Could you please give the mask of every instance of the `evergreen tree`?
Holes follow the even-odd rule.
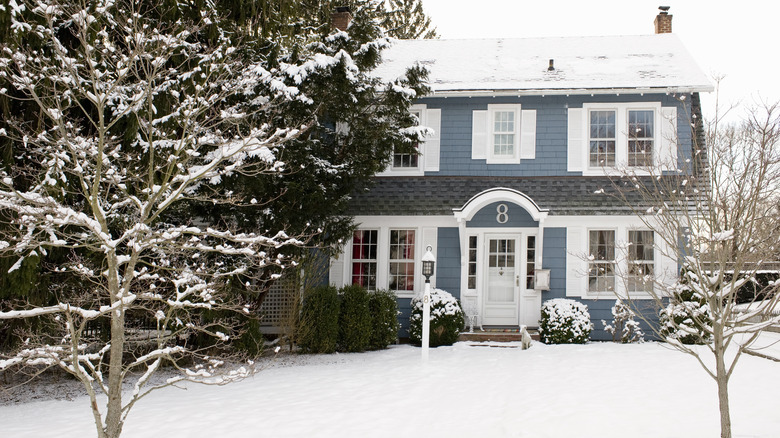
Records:
[[[371,176],[385,168],[395,150],[409,149],[421,136],[406,129],[416,122],[407,111],[414,97],[425,93],[424,70],[413,67],[403,79],[387,85],[369,74],[379,63],[381,50],[389,44],[377,22],[377,1],[352,1],[354,21],[347,34],[330,32],[331,13],[338,2],[308,0],[300,2],[269,1],[221,2],[215,5],[221,15],[230,18],[202,29],[191,38],[208,45],[226,37],[242,47],[231,55],[246,64],[258,63],[285,78],[285,86],[295,87],[306,98],[277,103],[274,114],[259,112],[236,121],[236,132],[247,132],[258,125],[285,129],[291,126],[307,127],[298,138],[289,139],[276,157],[285,163],[285,173],[229,173],[222,176],[222,183],[209,189],[213,195],[230,197],[230,204],[216,203],[207,198],[194,198],[168,209],[160,220],[172,222],[197,217],[199,221],[243,231],[264,233],[283,230],[289,235],[308,236],[304,247],[268,248],[268,255],[294,259],[310,253],[310,248],[332,246],[349,236],[354,225],[345,212],[350,193],[366,186]],[[92,258],[85,248],[51,248],[18,264],[19,254],[8,251],[0,255],[0,311],[7,309],[14,299],[22,298],[34,306],[49,305],[68,295],[83,294],[86,286],[71,274],[55,269],[69,260]],[[32,175],[34,164],[24,152],[23,143],[10,135],[18,125],[32,131],[48,129],[37,105],[9,84],[9,76],[0,76],[0,110],[0,145],[3,169],[14,176],[14,184],[23,189],[24,176],[13,169],[25,169]],[[198,5],[165,0],[138,4],[144,18],[162,25],[185,19],[194,20],[201,14]],[[269,265],[262,269],[240,271],[228,285],[235,292],[261,298],[266,281],[276,278],[280,268]],[[138,122],[131,117],[117,121],[112,132],[126,149],[137,142]],[[10,26],[0,29],[0,44],[13,44]],[[240,264],[240,257],[219,255],[212,263]],[[0,228],[13,226],[13,213],[1,211]],[[160,98],[154,105],[162,113],[176,102]],[[0,11],[0,23],[10,23],[10,7]],[[11,323],[0,330],[0,343],[12,333]],[[33,48],[44,42],[32,37],[24,44]],[[337,60],[324,69],[318,59]],[[63,26],[60,38],[68,39],[69,31]],[[187,59],[176,59],[177,63],[187,64]],[[87,101],[85,111],[92,112]]]
[[[387,0],[386,5],[387,9],[382,24],[386,30],[388,35],[400,39],[433,39],[438,37],[436,33],[436,27],[431,27],[431,19],[423,12],[422,0]]]

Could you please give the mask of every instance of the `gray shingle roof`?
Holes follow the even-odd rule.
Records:
[[[357,216],[366,215],[453,215],[453,208],[461,208],[469,199],[485,190],[500,187],[517,190],[529,196],[540,208],[549,210],[549,215],[631,215],[633,210],[623,201],[614,196],[617,192],[609,178],[603,177],[468,177],[446,176],[426,176],[424,177],[385,177],[375,178],[373,187],[365,191],[353,194],[349,214]],[[639,194],[627,192],[626,197],[631,204],[637,206],[643,203]]]

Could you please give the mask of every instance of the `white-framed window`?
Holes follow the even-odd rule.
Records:
[[[400,152],[394,151],[393,157],[392,168],[394,170],[419,170],[419,154],[415,153]],[[420,108],[416,108],[411,111],[411,113],[417,120],[417,126],[422,125],[422,113],[424,110]],[[414,149],[417,150],[420,144],[416,143],[414,145]]]
[[[409,292],[414,291],[415,285],[415,261],[416,239],[416,230],[412,229],[390,229],[389,252],[389,289],[398,292]]]
[[[378,230],[374,229],[367,229],[365,230],[357,230],[353,233],[352,244],[352,256],[351,279],[351,284],[358,284],[369,290],[376,290],[377,286],[377,266],[378,244]]]
[[[651,110],[628,110],[628,166],[633,167],[647,167],[653,165],[655,129],[655,111]]]
[[[518,102],[517,104],[488,104],[486,110],[472,110],[472,145],[471,158],[475,160],[486,160],[486,164],[520,164],[521,160],[535,159],[536,149],[536,136],[537,118],[535,109],[522,109]]]
[[[430,128],[423,141],[411,146],[418,151],[417,155],[408,149],[394,153],[385,170],[376,176],[422,176],[427,172],[438,172],[440,165],[441,123],[441,108],[428,108],[426,104],[415,104],[410,107],[410,113],[418,120],[415,125]]]
[[[474,235],[468,237],[468,261],[467,284],[468,289],[477,289],[477,253],[478,237]]]
[[[489,105],[488,116],[489,114],[488,153],[487,162],[492,164],[509,163],[515,163],[519,161],[519,156],[520,122],[519,117],[521,109],[519,105]]]
[[[588,231],[588,292],[592,293],[609,292],[613,292],[615,288],[616,255],[615,246],[615,230],[593,229]]]
[[[534,289],[535,285],[535,281],[534,281],[536,262],[535,264],[536,248],[536,236],[532,235],[528,235],[526,239],[526,289]]]
[[[627,292],[652,292],[655,282],[655,257],[654,232],[647,230],[628,230],[628,267]]]
[[[515,111],[505,110],[503,111],[495,111],[493,114],[493,128],[492,132],[493,142],[493,153],[494,157],[513,157],[515,149],[515,138],[516,134],[515,119],[516,118]]]
[[[678,163],[677,107],[662,107],[660,102],[630,102],[608,103],[593,102],[583,104],[582,108],[568,108],[567,147],[567,170],[572,171],[580,171],[585,175],[619,174],[625,168],[640,175],[649,173],[651,168],[663,170],[677,169]]]
[[[599,109],[601,110],[589,110],[589,167],[614,167],[616,160],[616,110]]]

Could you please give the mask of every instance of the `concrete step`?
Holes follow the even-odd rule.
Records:
[[[522,340],[522,336],[520,332],[493,330],[487,329],[489,330],[475,330],[472,332],[465,332],[460,334],[458,339],[459,341],[478,342],[518,342]],[[538,331],[533,329],[529,329],[528,332],[532,339],[536,341],[540,340]]]

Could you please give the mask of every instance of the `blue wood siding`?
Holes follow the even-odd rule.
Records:
[[[467,222],[466,227],[495,227],[499,228],[506,227],[538,227],[538,222],[533,220],[531,216],[524,208],[519,205],[509,202],[500,201],[487,205],[475,214],[471,221]],[[508,207],[506,214],[508,217],[505,223],[499,223],[497,220],[498,213],[497,209],[500,204],[504,204]]]
[[[460,271],[461,267],[460,258],[461,257],[460,250],[459,229],[454,227],[450,228],[443,228],[438,228],[438,235],[436,269],[436,282],[435,287],[442,289],[450,293],[456,298],[460,299]]]
[[[425,175],[471,176],[550,176],[581,175],[581,172],[567,172],[567,142],[568,108],[581,108],[583,103],[600,102],[612,103],[625,102],[661,102],[662,106],[678,106],[678,132],[681,162],[691,157],[691,149],[690,98],[680,101],[676,96],[661,94],[644,94],[646,95],[554,96],[447,98],[424,98],[419,100],[430,108],[438,108],[442,109],[441,128],[440,170],[436,172],[426,172]],[[472,111],[477,110],[486,110],[488,104],[521,104],[522,109],[537,110],[536,158],[532,160],[522,160],[520,164],[487,164],[485,160],[471,160],[471,149]]]
[[[550,269],[550,290],[542,292],[542,300],[565,297],[566,279],[566,258],[567,254],[566,245],[566,228],[544,228],[544,237],[542,259],[542,269]]]
[[[397,301],[398,301],[399,311],[398,319],[400,326],[399,334],[399,338],[409,338],[409,329],[411,310],[411,298],[398,298]]]

